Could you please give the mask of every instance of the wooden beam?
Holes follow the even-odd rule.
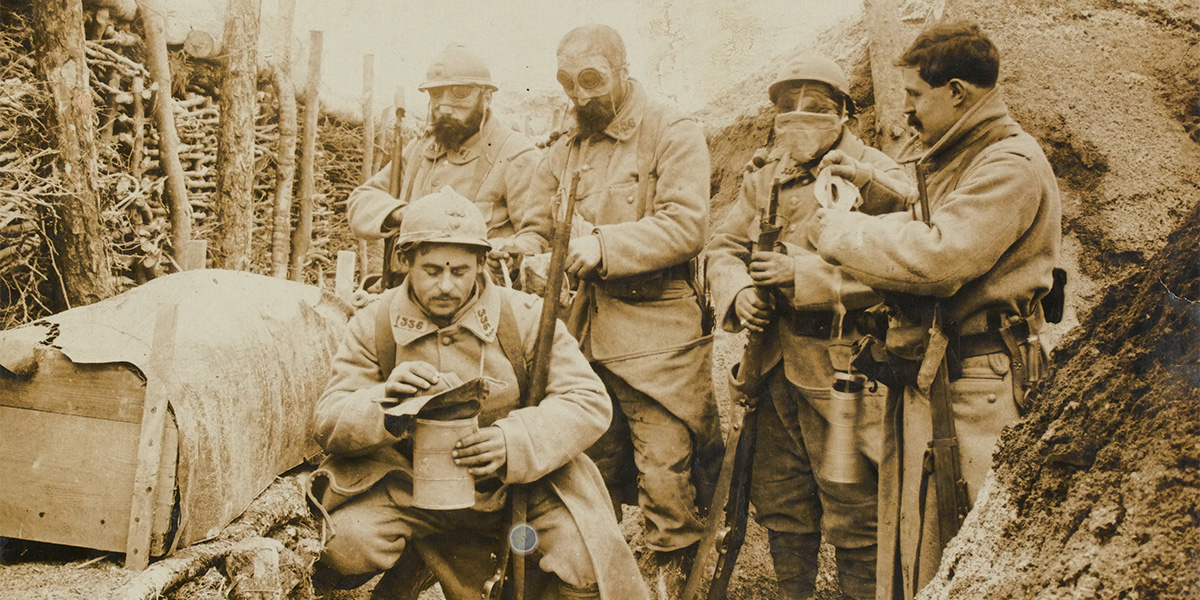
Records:
[[[174,361],[178,308],[177,304],[163,304],[158,309],[151,351],[151,362],[148,369],[146,390],[131,501],[125,565],[127,569],[144,570],[149,563],[155,500],[161,462],[164,427],[167,418],[171,373],[175,366]]]

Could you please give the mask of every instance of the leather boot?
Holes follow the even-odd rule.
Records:
[[[877,545],[871,545],[861,548],[836,548],[835,559],[843,598],[849,600],[874,600],[876,590],[876,563]]]
[[[406,549],[397,563],[380,578],[370,596],[371,600],[417,600],[422,591],[431,587],[437,582],[435,575],[416,552],[411,552]]]
[[[818,567],[818,557],[821,537],[820,533],[800,534],[768,530],[769,546],[774,565],[781,600],[809,600],[814,597]]]
[[[601,598],[598,585],[594,583],[588,586],[579,587],[568,584],[560,580],[557,587],[558,597],[562,600],[598,600]]]

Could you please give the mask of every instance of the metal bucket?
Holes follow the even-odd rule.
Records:
[[[451,453],[456,443],[464,437],[478,430],[478,417],[474,416],[468,419],[446,420],[416,419],[413,455],[413,506],[424,509],[443,510],[469,508],[475,505],[474,477],[469,473],[467,468],[456,465]]]

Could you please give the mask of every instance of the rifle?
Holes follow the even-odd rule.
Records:
[[[394,95],[395,113],[395,119],[393,142],[390,161],[391,167],[389,182],[389,194],[393,197],[399,199],[401,194],[403,175],[403,141],[402,120],[406,114],[404,91],[402,87],[398,87]],[[388,289],[399,284],[398,275],[393,269],[393,254],[395,250],[395,235],[389,235],[384,240],[382,272],[382,289]]]
[[[969,505],[966,484],[962,477],[956,430],[951,410],[951,400],[949,396],[949,373],[945,351],[943,353],[929,393],[932,428],[932,436],[923,460],[925,474],[932,477],[937,498],[938,519],[941,545],[943,549],[957,533],[966,515]],[[922,219],[928,225],[932,225],[926,182],[925,166],[918,161],[915,168]],[[940,300],[934,306],[931,332],[936,333],[940,325]]]
[[[550,263],[534,349],[534,358],[529,377],[529,388],[522,398],[522,406],[531,406],[540,401],[546,392],[554,333],[556,328],[560,294],[564,276],[564,266],[569,243],[578,185],[581,174],[577,169],[573,174],[568,188],[564,218],[554,220],[552,224],[552,243]],[[511,552],[516,552],[513,537],[522,532],[517,528],[526,522],[528,505],[527,489],[522,486],[516,485],[510,487],[510,497],[512,508],[512,523],[502,549],[497,570],[484,585],[483,600],[498,600],[504,596],[503,591]],[[512,589],[514,598],[520,600],[524,597],[525,585],[525,552],[513,560]],[[561,200],[555,200],[551,214],[558,216]]]
[[[715,557],[715,565],[706,598],[712,600],[724,598],[741,547],[745,537],[749,506],[749,487],[753,454],[756,441],[758,396],[763,383],[763,355],[768,342],[766,332],[749,331],[741,362],[734,368],[734,376],[741,379],[742,385],[732,389],[734,402],[731,425],[713,499],[708,510],[708,521],[682,595],[682,600],[697,600],[710,563]],[[778,172],[773,181],[768,208],[760,214],[759,236],[753,247],[754,251],[769,251],[774,248],[783,229],[782,223],[777,214],[780,179]],[[763,286],[756,289],[760,301],[770,301],[771,287]],[[780,164],[788,163],[786,155]]]

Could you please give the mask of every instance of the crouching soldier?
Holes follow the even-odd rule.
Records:
[[[850,373],[850,345],[861,337],[870,314],[865,310],[883,299],[823,261],[805,237],[806,224],[823,204],[861,202],[858,210],[875,214],[902,209],[913,189],[901,167],[878,150],[868,147],[844,126],[854,111],[847,78],[835,62],[822,56],[802,55],[787,63],[768,91],[776,110],[775,145],[761,169],[745,174],[737,201],[707,247],[708,275],[718,316],[725,330],[764,332],[767,357],[763,360],[765,393],[759,393],[758,434],[750,492],[757,519],[766,529],[782,599],[808,599],[814,594],[821,534],[836,548],[836,565],[846,598],[874,598],[875,586],[877,469],[881,431],[879,421],[883,391],[863,395],[854,433],[838,473],[825,447],[835,409],[830,399],[836,372]],[[765,214],[783,227],[774,249],[752,252],[752,242],[772,224],[760,222]],[[838,165],[825,174],[821,168],[834,161]]]
[[[442,562],[421,554],[438,577],[446,597],[478,599],[495,566],[488,556],[511,535],[506,499],[515,484],[528,484],[527,527],[519,539],[542,569],[558,580],[546,590],[563,598],[646,598],[648,593],[612,513],[604,484],[594,464],[582,454],[607,429],[613,411],[605,389],[562,324],[555,321],[545,396],[523,407],[541,308],[539,298],[493,284],[486,275],[487,225],[477,206],[448,187],[410,203],[397,238],[409,275],[401,285],[358,312],[350,322],[333,364],[333,375],[315,410],[315,436],[330,456],[314,474],[312,492],[327,514],[330,535],[314,581],[338,581],[338,587],[352,587],[391,567],[408,547],[419,547],[427,537],[449,532],[453,540],[490,539],[476,564],[463,564],[470,553],[455,546]],[[457,382],[478,379],[489,382],[477,416],[479,429],[458,439],[452,451],[453,462],[474,476],[474,505],[469,508],[437,510],[414,506],[413,439],[400,424],[404,407]]]

